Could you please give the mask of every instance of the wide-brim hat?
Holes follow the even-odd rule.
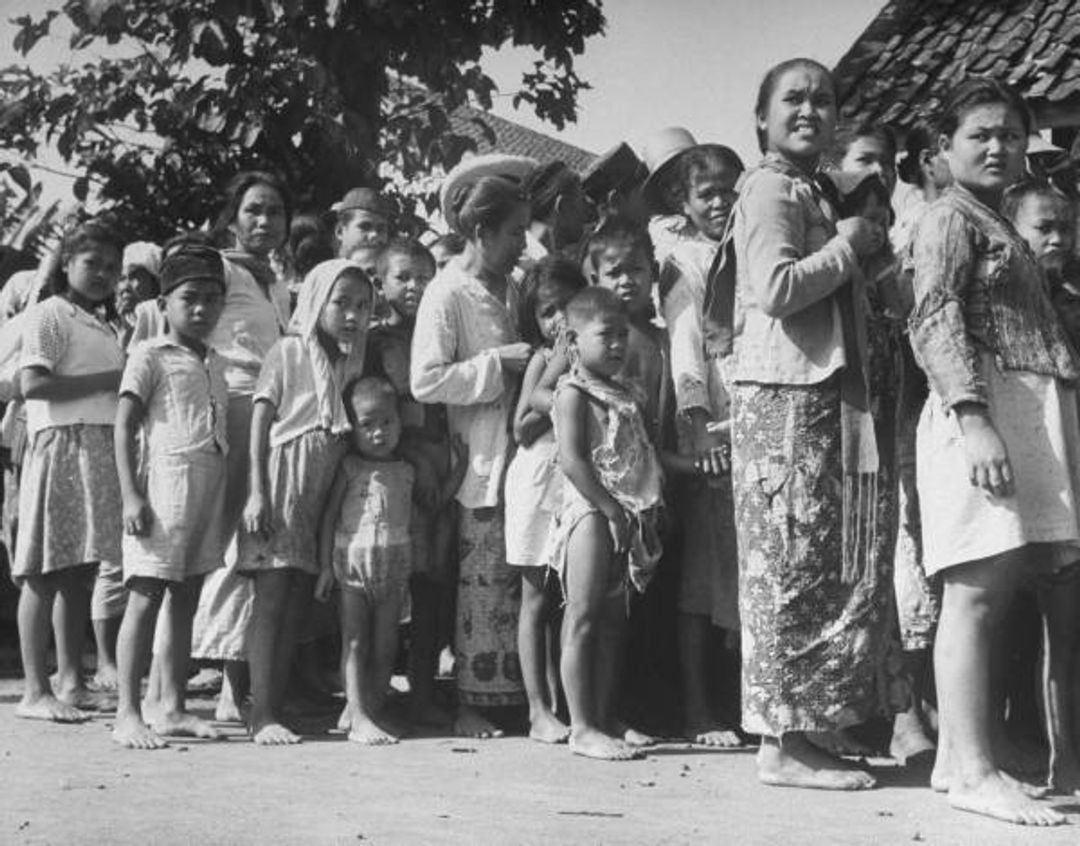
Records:
[[[440,207],[445,221],[454,232],[459,231],[456,216],[450,207],[449,199],[457,195],[459,189],[472,184],[485,177],[494,176],[505,178],[522,186],[523,190],[529,177],[539,165],[538,161],[530,157],[497,153],[470,156],[463,160],[448,173],[440,187],[439,195]]]
[[[651,135],[643,145],[641,157],[649,173],[642,185],[642,193],[647,207],[654,213],[672,213],[678,210],[668,208],[665,198],[660,194],[664,177],[668,174],[677,157],[687,150],[697,146],[697,142],[689,131],[682,127],[667,127]]]
[[[630,189],[644,180],[647,174],[646,167],[626,142],[621,142],[596,159],[585,172],[582,178],[583,189],[588,197],[598,203],[604,203],[612,191]]]

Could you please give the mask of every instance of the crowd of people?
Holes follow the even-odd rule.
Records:
[[[438,196],[448,235],[415,238],[397,231],[391,207],[375,188],[353,188],[326,214],[295,215],[287,187],[270,172],[238,174],[212,227],[157,244],[124,244],[105,217],[79,222],[40,269],[9,279],[0,296],[0,399],[5,400],[5,539],[19,592],[18,623],[25,681],[18,717],[78,723],[110,699],[117,707],[112,740],[131,749],[161,749],[172,736],[219,737],[219,727],[187,709],[187,683],[197,667],[221,670],[215,722],[245,722],[256,745],[300,743],[290,704],[299,689],[340,703],[339,731],[358,744],[392,744],[417,724],[479,738],[500,736],[507,706],[527,707],[529,737],[599,760],[637,759],[653,744],[626,681],[648,637],[678,676],[681,736],[710,747],[755,744],[763,784],[846,791],[875,786],[863,761],[868,727],[884,725],[895,758],[934,758],[930,782],[954,807],[1017,823],[1052,826],[1066,819],[1041,800],[1048,791],[1078,792],[1075,567],[1080,560],[1080,268],[1075,261],[1075,193],[1034,172],[1026,156],[1032,117],[1010,87],[981,77],[956,84],[927,124],[898,136],[886,126],[841,126],[830,71],[810,59],[792,59],[765,75],[753,113],[763,160],[749,171],[732,150],[674,127],[655,133],[638,156],[622,143],[580,177],[563,164],[500,154],[469,157],[447,174]],[[1040,633],[1042,672],[1015,679],[1008,660],[1022,629]],[[1014,719],[1032,700],[1049,751],[1034,763]],[[436,684],[445,647],[452,649],[455,694],[448,715]],[[392,676],[402,667],[410,681],[405,721],[389,704]],[[81,660],[89,616],[98,650],[97,676],[85,679]],[[676,587],[660,612],[639,600],[664,580]],[[718,686],[741,697],[741,720],[717,701]],[[741,655],[741,679],[721,670],[730,650]],[[1016,611],[1025,595],[1037,599],[1036,619]],[[1041,767],[1045,785],[1022,779]]]

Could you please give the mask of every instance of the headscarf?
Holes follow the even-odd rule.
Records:
[[[370,279],[358,265],[346,259],[333,259],[319,263],[308,273],[300,289],[295,310],[288,326],[287,334],[301,339],[311,362],[315,385],[320,425],[336,435],[348,432],[350,428],[342,394],[344,388],[351,380],[360,376],[363,370],[366,345],[362,337],[348,350],[337,374],[333,363],[319,339],[318,328],[321,312],[328,300],[339,277],[346,271],[355,273],[365,280],[374,296],[374,289]]]

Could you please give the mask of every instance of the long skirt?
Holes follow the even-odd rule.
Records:
[[[525,700],[517,644],[517,625],[520,602],[520,577],[506,562],[503,511],[497,508],[461,509],[459,539],[460,567],[455,641],[457,685],[460,703],[474,706],[498,706],[522,704]]]
[[[878,529],[864,554],[869,564],[846,576],[843,565],[843,481],[841,465],[841,405],[838,378],[815,386],[736,385],[733,391],[733,476],[740,571],[739,587],[743,665],[742,688],[743,726],[748,732],[777,737],[795,731],[830,731],[861,723],[876,714],[903,707],[906,691],[899,679],[899,657],[892,598],[893,509],[889,480],[879,478],[879,495],[876,501]]]

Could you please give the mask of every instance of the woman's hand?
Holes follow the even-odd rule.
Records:
[[[330,598],[336,581],[333,571],[329,569],[323,569],[319,575],[314,590],[314,596],[317,601],[326,603]]]
[[[532,355],[532,350],[529,344],[522,342],[518,342],[494,348],[504,369],[512,373],[520,373],[524,371]]]
[[[967,457],[970,483],[985,490],[995,497],[1005,497],[1014,493],[1014,475],[1004,442],[993,425],[985,406],[965,402],[954,409],[964,438],[964,448]]]
[[[696,408],[690,410],[691,434],[691,446],[695,470],[702,475],[711,476],[720,476],[730,472],[730,445],[726,439],[713,433],[709,427],[710,421],[706,410]]]
[[[858,256],[863,257],[870,255],[876,252],[883,246],[885,234],[881,227],[868,219],[861,217],[850,217],[839,221],[836,225],[837,234],[845,238]]]

